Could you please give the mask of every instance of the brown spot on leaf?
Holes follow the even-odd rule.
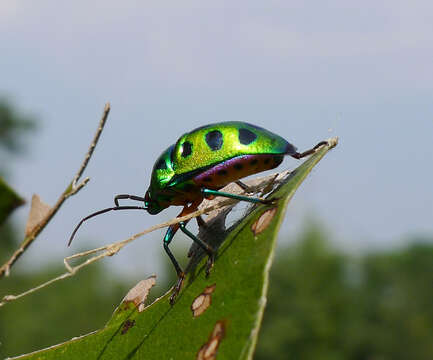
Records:
[[[123,324],[121,332],[121,335],[123,335],[127,333],[129,329],[133,327],[135,324],[135,320],[133,320],[127,319]]]
[[[31,206],[29,215],[26,226],[25,235],[27,236],[32,233],[37,226],[47,215],[51,209],[51,206],[43,202],[40,197],[36,193],[32,197]]]
[[[153,275],[148,278],[139,282],[130,290],[122,301],[122,305],[125,304],[132,303],[135,305],[139,312],[143,311],[145,307],[144,303],[148,295],[150,290],[156,283],[156,277],[157,276]]]
[[[253,231],[254,235],[257,235],[263,231],[268,227],[272,220],[278,208],[274,206],[274,208],[266,210],[256,221],[252,224],[251,229]]]
[[[198,352],[196,359],[199,360],[212,360],[216,359],[218,348],[225,334],[225,325],[224,321],[218,321],[215,325],[213,330],[208,340],[208,342],[203,345]]]
[[[211,304],[211,295],[214,291],[216,286],[216,283],[205,288],[205,290],[199,295],[195,298],[191,305],[191,309],[194,317],[197,317],[201,315]]]

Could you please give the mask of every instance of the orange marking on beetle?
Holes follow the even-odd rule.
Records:
[[[266,210],[266,211],[262,213],[260,217],[252,224],[251,229],[253,231],[254,235],[257,235],[262,232],[268,227],[272,220],[278,208],[274,206],[274,208]]]
[[[191,305],[191,309],[194,317],[197,317],[201,315],[211,304],[211,295],[214,291],[217,284],[213,284],[205,288],[205,289],[201,294],[196,297]]]
[[[202,346],[198,352],[196,359],[199,360],[212,360],[216,359],[218,348],[225,334],[225,325],[224,321],[218,321],[215,325],[213,330],[209,338],[207,343]]]

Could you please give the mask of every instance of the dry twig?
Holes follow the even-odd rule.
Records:
[[[85,158],[78,171],[71,182],[60,196],[55,204],[39,222],[36,226],[32,227],[31,231],[26,235],[23,241],[18,248],[6,262],[0,267],[0,278],[4,276],[9,276],[11,267],[20,257],[42,231],[59,209],[67,198],[75,194],[85,186],[89,180],[88,176],[81,181],[81,183],[77,184],[83,173],[90,159],[104,127],[110,110],[110,105],[108,102],[104,108],[103,114],[99,123],[97,131],[86,154]]]

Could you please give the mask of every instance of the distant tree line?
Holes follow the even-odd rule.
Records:
[[[312,226],[299,238],[295,245],[279,249],[272,271],[269,296],[255,359],[348,360],[382,360],[433,359],[433,238],[413,239],[407,247],[374,252],[355,257],[332,248],[329,239],[324,233],[320,226]]]

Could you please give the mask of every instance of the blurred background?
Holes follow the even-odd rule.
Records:
[[[256,355],[256,359],[433,359],[433,193],[432,189],[433,87],[433,4],[428,1],[365,1],[360,4],[332,0],[318,3],[275,1],[221,1],[214,4],[195,1],[172,2],[104,1],[62,3],[50,0],[36,2],[0,1],[0,173],[18,193],[28,200],[0,229],[0,261],[4,262],[23,237],[31,196],[37,192],[49,205],[54,203],[77,171],[91,141],[105,103],[111,101],[112,110],[98,146],[85,173],[92,181],[76,196],[70,199],[12,270],[10,278],[0,280],[0,296],[23,291],[63,271],[63,258],[73,253],[123,239],[143,229],[176,216],[178,208],[168,209],[155,217],[139,212],[110,213],[86,224],[78,234],[71,249],[65,245],[78,220],[92,211],[111,206],[115,193],[144,194],[155,158],[184,132],[211,122],[237,120],[262,126],[285,137],[303,151],[326,137],[340,136],[340,143],[318,166],[295,195],[282,228],[270,285],[270,296]],[[162,230],[134,242],[116,256],[91,267],[74,277],[0,309],[0,355],[7,356],[31,351],[102,327],[127,290],[142,278],[157,273],[159,293],[166,291],[174,274],[161,247]],[[174,244],[178,253],[183,255],[190,242],[178,235]],[[297,167],[297,160],[287,159],[280,169]],[[61,331],[54,325],[60,321],[69,323]]]

